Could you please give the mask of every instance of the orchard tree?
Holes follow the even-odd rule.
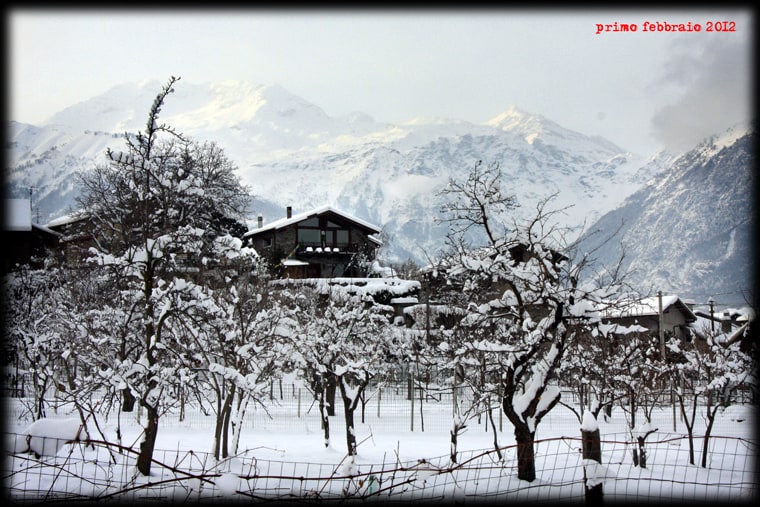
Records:
[[[742,339],[750,332],[747,325],[731,333],[717,333],[707,328],[701,329],[688,342],[673,336],[667,343],[668,350],[675,357],[681,359],[672,361],[667,365],[673,381],[677,387],[675,391],[682,418],[687,428],[689,443],[689,463],[695,465],[695,453],[693,437],[696,416],[699,411],[706,424],[703,442],[701,466],[707,468],[709,442],[716,417],[725,406],[732,393],[744,387],[756,387],[757,381],[754,372],[754,362],[750,351],[742,349]]]
[[[614,285],[601,287],[579,281],[579,266],[572,264],[562,252],[567,244],[567,230],[556,224],[555,216],[564,210],[548,210],[551,196],[537,203],[535,213],[524,220],[511,215],[517,208],[515,197],[502,191],[503,177],[498,165],[484,166],[479,161],[463,182],[452,181],[441,195],[449,201],[443,206],[444,220],[449,224],[450,268],[446,274],[449,283],[457,285],[468,299],[464,321],[470,329],[480,328],[489,332],[473,334],[473,348],[491,353],[497,365],[502,396],[501,407],[508,420],[512,423],[518,450],[518,478],[528,481],[536,479],[534,442],[537,426],[561,398],[557,375],[567,353],[579,337],[589,333],[601,323],[597,305],[618,290]]]
[[[97,245],[93,250],[92,260],[100,266],[119,273],[117,278],[124,283],[125,305],[134,311],[141,330],[129,345],[130,355],[114,367],[114,373],[135,395],[148,416],[136,466],[143,475],[149,474],[162,408],[174,385],[192,372],[193,364],[186,364],[186,348],[193,345],[193,331],[188,327],[187,314],[199,312],[206,293],[203,286],[210,277],[216,276],[212,245],[232,235],[234,223],[242,219],[248,193],[234,176],[232,165],[213,144],[195,145],[170,126],[159,122],[160,113],[178,78],[172,77],[157,96],[150,109],[144,132],[125,136],[126,147],[124,151],[107,150],[107,163],[81,175],[83,189],[79,202],[82,213],[91,222]]]
[[[60,318],[67,295],[65,275],[59,268],[49,265],[44,269],[34,269],[28,266],[23,266],[5,275],[3,286],[3,316],[5,340],[17,364],[17,370],[20,374],[17,382],[21,380],[21,375],[28,376],[30,383],[25,386],[31,388],[33,406],[29,407],[34,420],[47,417],[47,407],[50,402],[47,398],[51,389],[65,388],[61,382],[64,377],[63,366],[66,348],[67,337],[61,333]]]
[[[110,413],[117,398],[114,394],[126,389],[108,373],[125,353],[119,348],[127,343],[123,334],[131,334],[136,322],[124,313],[124,308],[120,303],[120,288],[107,273],[82,267],[64,266],[49,258],[44,269],[31,269],[27,266],[6,275],[4,286],[4,306],[5,338],[12,351],[18,371],[31,380],[34,405],[30,411],[35,419],[45,417],[50,395],[54,394],[56,403],[70,405],[79,415],[85,432],[89,434],[88,424],[92,423],[102,433],[97,416]],[[117,438],[121,433],[117,425]]]
[[[269,279],[267,267],[262,259],[251,255],[249,249],[243,249],[232,259],[220,252],[220,258],[226,258],[225,279],[213,292],[207,318],[196,325],[198,346],[193,356],[203,373],[199,386],[213,393],[216,416],[213,451],[215,458],[225,458],[236,453],[245,416],[251,402],[262,404],[265,393],[272,380],[288,370],[292,354],[291,343],[283,330],[287,329],[284,312],[277,298],[273,296],[268,286]]]
[[[288,300],[293,312],[294,359],[302,377],[308,382],[316,383],[326,447],[330,445],[329,422],[324,397],[328,382],[336,382],[343,404],[346,433],[347,455],[352,456],[357,454],[356,428],[354,414],[371,381],[382,376],[398,365],[407,348],[401,339],[405,334],[396,333],[390,322],[391,308],[377,304],[369,293],[355,292],[326,282],[315,288],[301,286],[294,292],[285,289],[281,294]]]

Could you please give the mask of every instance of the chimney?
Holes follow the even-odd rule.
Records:
[[[287,206],[286,211],[286,218],[290,219],[291,217],[292,219],[292,208],[291,206]]]
[[[257,224],[259,229],[263,227],[263,216],[259,215],[257,219]]]

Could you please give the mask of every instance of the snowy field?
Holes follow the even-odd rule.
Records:
[[[474,418],[459,441],[456,465],[449,460],[451,403],[430,400],[415,405],[415,418],[411,417],[411,403],[387,393],[384,399],[368,400],[363,424],[357,410],[358,454],[354,460],[346,459],[345,428],[340,410],[330,419],[331,439],[326,448],[315,405],[292,399],[272,402],[266,410],[255,409],[242,433],[238,456],[216,463],[210,456],[214,417],[189,411],[181,422],[176,415],[165,415],[161,420],[151,480],[134,474],[133,455],[106,452],[105,447],[83,449],[79,444],[56,446],[58,456],[44,459],[57,464],[56,475],[41,476],[26,472],[39,464],[21,453],[5,466],[4,483],[12,487],[11,498],[33,498],[36,490],[65,490],[76,495],[117,499],[164,498],[175,501],[214,498],[342,499],[455,500],[507,500],[514,501],[553,500],[583,501],[584,495],[584,462],[581,455],[580,425],[570,410],[558,405],[538,427],[536,451],[537,480],[530,483],[517,479],[514,440],[510,423],[495,416],[496,436],[502,453],[501,460],[493,450],[494,428]],[[689,465],[686,428],[670,406],[655,411],[651,425],[659,430],[647,438],[647,468],[633,467],[631,438],[624,412],[617,406],[610,419],[597,421],[602,440],[602,466],[587,466],[586,476],[603,484],[605,499],[702,502],[729,501],[749,502],[756,496],[754,414],[748,407],[735,405],[720,414],[713,430],[706,468],[701,467],[704,422],[698,417],[695,430],[695,465]],[[122,445],[137,449],[141,428],[134,415],[122,418]],[[43,434],[53,437],[66,429],[69,416],[60,410]],[[14,419],[15,409],[10,406],[8,433],[28,433],[28,422]],[[6,448],[20,451],[26,444],[25,439],[7,435]],[[108,442],[117,442],[115,420],[102,425]],[[117,465],[109,461],[108,456],[116,456]],[[132,490],[124,494],[125,484]]]

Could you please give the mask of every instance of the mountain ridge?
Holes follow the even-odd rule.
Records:
[[[631,195],[662,180],[673,163],[683,154],[660,152],[645,156],[629,152],[600,136],[589,136],[567,129],[548,118],[526,112],[513,105],[481,125],[442,117],[414,118],[400,124],[383,123],[360,111],[336,118],[280,86],[231,81],[197,84],[179,81],[162,110],[161,120],[191,138],[217,142],[237,167],[242,182],[251,188],[255,199],[249,218],[252,224],[260,214],[266,222],[281,218],[287,205],[297,212],[329,204],[383,228],[387,243],[382,253],[388,261],[414,260],[423,264],[440,251],[445,230],[435,221],[440,205],[435,195],[451,178],[460,179],[479,161],[500,166],[506,191],[514,193],[521,206],[517,213],[529,213],[537,201],[555,193],[554,208],[569,208],[561,220],[578,233],[621,205]],[[65,108],[39,127],[10,121],[6,152],[8,161],[6,193],[18,195],[33,187],[35,204],[50,219],[67,212],[77,192],[72,174],[102,161],[106,147],[122,148],[124,133],[143,129],[147,111],[162,85],[157,81],[121,84],[94,98]],[[729,143],[730,139],[716,140],[712,144]]]
[[[673,161],[668,171],[660,174],[624,200],[620,206],[602,216],[594,226],[595,239],[590,235],[581,237],[578,243],[581,251],[594,251],[600,263],[612,265],[624,251],[623,269],[630,272],[629,282],[643,290],[677,293],[703,303],[710,297],[730,297],[733,304],[746,303],[751,299],[753,276],[751,261],[755,227],[753,195],[756,183],[752,170],[756,137],[754,126],[732,128],[708,138]],[[621,230],[619,240],[600,245],[599,239],[609,237],[619,226]]]

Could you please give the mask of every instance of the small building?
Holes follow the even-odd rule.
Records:
[[[95,228],[88,216],[82,213],[75,213],[62,216],[52,220],[46,224],[46,227],[60,234],[60,241],[58,247],[63,253],[64,261],[70,266],[77,266],[83,264],[85,259],[89,256],[89,248],[97,245],[93,232]]]
[[[696,310],[694,314],[710,323],[711,331],[715,331],[716,330],[723,333],[730,333],[745,322],[748,317],[735,309],[726,309],[721,311],[710,311]]]
[[[27,264],[38,267],[46,255],[57,248],[61,235],[47,227],[32,222],[31,199],[20,198],[22,199],[5,199],[3,205],[3,238],[2,242],[3,256],[3,269],[6,273],[20,264]]]
[[[291,207],[286,207],[286,216],[264,225],[263,217],[259,216],[257,226],[244,234],[243,238],[247,245],[253,247],[261,256],[269,259],[281,276],[289,278],[319,278],[362,277],[367,275],[364,266],[375,258],[376,252],[382,243],[375,235],[381,232],[380,228],[329,206],[324,206],[294,215]]]
[[[604,321],[621,325],[626,327],[636,325],[646,328],[654,336],[659,335],[660,325],[660,305],[659,296],[652,296],[643,298],[621,301],[609,306],[601,312]],[[697,321],[697,316],[685,302],[675,295],[662,295],[662,323],[665,336],[676,336],[683,339],[690,339],[692,335],[691,324]]]

